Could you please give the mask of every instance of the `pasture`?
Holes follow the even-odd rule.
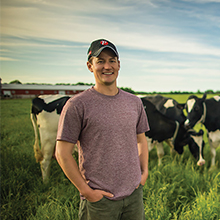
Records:
[[[52,160],[50,181],[47,185],[43,184],[41,176],[40,165],[35,162],[33,147],[34,141],[34,133],[30,118],[30,113],[31,99],[21,99],[19,100],[0,100],[1,108],[1,220],[11,219],[31,219],[42,220],[49,219],[58,220],[62,219],[69,220],[71,219],[78,220],[79,193],[65,176],[55,160]],[[207,163],[202,167],[198,167],[195,160],[188,150],[188,146],[185,146],[183,155],[170,155],[169,147],[165,145],[165,155],[163,158],[163,165],[158,168],[156,149],[151,150],[149,157],[149,176],[144,188],[144,202],[146,219],[155,220],[220,220],[220,148],[217,149],[216,162],[216,168],[211,171],[208,170],[210,165],[210,148],[205,137],[206,146],[205,144],[204,157]],[[165,95],[175,99],[181,103],[185,102],[189,95]]]

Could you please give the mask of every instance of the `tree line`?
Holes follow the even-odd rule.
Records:
[[[192,93],[199,94],[205,94],[203,93],[210,94],[219,94],[220,92],[220,90],[215,91],[211,90],[207,90],[202,92],[203,91],[198,90],[197,92],[185,91],[179,91],[161,92],[152,91],[154,92],[135,91],[131,89],[133,88],[123,87],[121,87],[119,88],[130,93],[135,94],[168,94],[194,94]],[[77,82],[76,84],[66,83],[57,83],[54,85],[81,85],[94,86],[94,84],[93,83],[89,83]],[[54,84],[44,83],[24,83],[27,85],[52,85]],[[23,84],[18,80],[14,80],[9,83],[10,84]]]

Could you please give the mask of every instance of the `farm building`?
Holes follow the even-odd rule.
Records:
[[[23,84],[1,84],[1,94],[3,97],[18,98],[33,98],[39,95],[59,94],[68,95],[73,95],[81,92],[91,87],[92,86],[82,85],[41,85]]]

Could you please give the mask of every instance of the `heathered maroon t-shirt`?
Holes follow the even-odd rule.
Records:
[[[86,180],[91,188],[103,190],[111,193],[115,196],[111,200],[117,200],[122,199],[130,195],[135,189],[141,181],[141,171],[137,145],[137,134],[143,133],[149,130],[148,120],[141,101],[138,97],[119,89],[119,93],[114,96],[108,96],[98,93],[93,87],[69,99],[62,111],[58,127],[57,140],[61,140],[73,143],[80,141],[79,154],[79,168],[82,175]]]

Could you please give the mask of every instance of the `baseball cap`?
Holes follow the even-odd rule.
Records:
[[[91,57],[95,56],[94,57],[100,56],[99,55],[102,51],[102,50],[106,48],[110,48],[116,55],[119,59],[119,55],[116,48],[114,44],[107,40],[103,39],[100,39],[96,40],[91,43],[87,53],[88,57],[88,61]]]

